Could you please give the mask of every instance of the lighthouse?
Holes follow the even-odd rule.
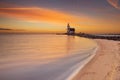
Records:
[[[70,35],[74,35],[75,33],[75,28],[71,28],[69,22],[67,25],[67,34]]]

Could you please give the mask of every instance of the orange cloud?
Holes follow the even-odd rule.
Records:
[[[66,22],[68,21],[75,22],[79,20],[75,17],[71,15],[63,13],[58,11],[50,10],[42,8],[0,8],[0,14],[1,16],[10,17],[14,18],[21,19],[28,21],[46,21],[50,22],[48,21],[55,22]]]
[[[47,8],[39,8],[35,7],[33,8],[0,8],[0,16],[15,18],[27,21],[37,22],[35,21],[40,22],[44,21],[47,22],[60,23],[64,24],[68,22],[75,24],[79,24],[80,22],[87,23],[93,22],[97,21],[85,15],[79,14],[79,16],[75,16],[61,11],[46,9]]]

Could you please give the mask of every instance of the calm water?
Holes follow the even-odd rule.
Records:
[[[27,35],[19,34],[8,34],[6,35],[0,35],[0,68],[1,70],[7,67],[7,68],[17,66],[27,65],[32,64],[41,64],[53,61],[54,60],[58,59],[71,55],[81,53],[86,51],[95,47],[97,45],[94,42],[87,39],[82,38],[78,37],[69,36],[61,35],[48,35],[30,34],[25,34]]]
[[[83,38],[70,36],[60,35],[49,35],[31,34],[1,34],[0,37],[0,80],[66,80],[74,71],[74,70],[83,65],[83,64],[87,58],[91,56],[94,51],[96,46],[98,45],[91,40],[85,39]]]

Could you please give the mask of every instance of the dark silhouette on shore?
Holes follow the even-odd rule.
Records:
[[[120,41],[120,34],[115,35],[117,34],[107,35],[97,35],[91,34],[81,33],[81,32],[74,35],[87,38],[96,39],[104,39],[111,40]]]
[[[67,35],[74,35],[75,33],[75,28],[71,28],[68,22],[67,27]]]
[[[68,22],[67,27],[67,33],[65,33],[65,35],[78,36],[92,39],[104,39],[111,40],[120,41],[120,34],[106,34],[108,35],[105,34],[101,35],[95,34],[97,35],[93,34],[89,34],[80,32],[81,33],[75,33],[75,28],[71,28]],[[63,35],[64,35],[64,34],[63,33]]]

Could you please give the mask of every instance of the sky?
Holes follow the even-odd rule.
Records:
[[[66,27],[69,22],[70,26],[75,28],[77,33],[81,32],[94,34],[111,34],[109,33],[115,34],[119,33],[120,35],[120,0],[0,0],[0,33],[43,33],[65,33],[66,31]]]

